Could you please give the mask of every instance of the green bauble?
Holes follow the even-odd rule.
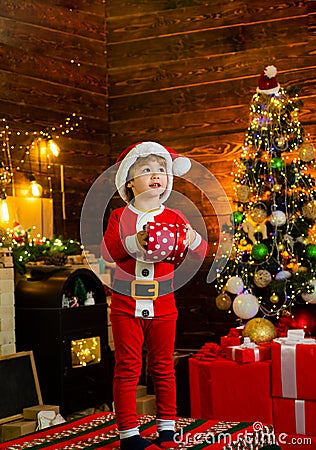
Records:
[[[312,260],[316,260],[316,245],[314,244],[308,244],[306,248],[306,254],[307,258]]]
[[[281,170],[284,166],[284,162],[282,158],[280,157],[275,157],[271,159],[271,164],[272,168],[279,170]]]
[[[238,211],[235,211],[231,214],[230,218],[231,222],[234,226],[237,226],[241,224],[243,220],[244,216],[242,212]]]
[[[265,244],[261,243],[258,243],[254,245],[252,249],[252,255],[253,259],[257,261],[261,261],[265,260],[268,255],[269,252],[267,247]]]

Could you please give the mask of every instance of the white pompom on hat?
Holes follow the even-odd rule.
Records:
[[[161,198],[161,202],[166,201],[172,191],[173,181],[173,175],[179,176],[183,175],[189,171],[191,166],[190,158],[179,156],[177,152],[167,147],[155,142],[147,141],[149,142],[140,142],[128,147],[121,153],[116,162],[118,168],[115,179],[115,183],[118,191],[122,199],[126,202],[128,202],[128,198],[126,190],[126,184],[129,170],[138,158],[153,155],[159,156],[165,159],[166,163],[166,170],[168,177],[167,187]]]
[[[277,70],[275,66],[271,65],[268,65],[260,75],[259,77],[257,91],[259,93],[263,93],[267,95],[275,94],[279,92],[280,86],[277,80]]]

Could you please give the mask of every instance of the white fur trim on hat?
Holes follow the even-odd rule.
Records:
[[[277,75],[277,68],[273,65],[268,65],[261,74],[259,78],[258,83],[257,92],[259,93],[263,93],[267,95],[275,94],[279,92],[280,86],[278,82],[276,77]]]
[[[179,157],[177,153],[155,142],[148,141],[139,143],[130,149],[126,156],[121,159],[121,161],[119,156],[117,163],[119,164],[115,179],[115,184],[120,195],[125,202],[128,202],[125,183],[128,181],[128,173],[131,167],[139,157],[145,157],[151,155],[156,155],[164,158],[166,162],[166,170],[168,177],[167,187],[161,198],[162,203],[167,200],[172,190],[173,182],[173,175],[180,176],[186,173],[190,169],[191,165],[189,158],[183,157]]]

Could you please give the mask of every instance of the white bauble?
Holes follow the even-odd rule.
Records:
[[[285,224],[286,222],[286,215],[283,211],[275,210],[277,211],[273,211],[270,217],[270,221],[273,226],[281,226]]]
[[[314,292],[310,293],[304,293],[302,294],[302,298],[307,302],[312,304],[316,304],[316,280],[314,279],[310,281],[310,283],[314,288]]]
[[[275,277],[276,280],[283,280],[291,278],[291,273],[289,271],[283,270],[279,272],[278,272]]]
[[[228,280],[225,289],[227,291],[234,294],[238,294],[242,292],[244,288],[243,280],[239,277],[238,276],[234,276],[229,279]]]
[[[243,319],[249,319],[253,317],[258,313],[259,307],[259,303],[257,297],[251,294],[240,294],[234,299],[233,306],[233,310],[235,314],[239,317]]]

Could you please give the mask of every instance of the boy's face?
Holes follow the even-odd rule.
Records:
[[[152,197],[159,197],[166,190],[167,186],[168,177],[166,172],[166,168],[164,162],[153,158],[144,158],[143,162],[141,157],[132,169],[131,172],[132,179],[127,183],[127,187],[132,189],[135,197],[146,192],[146,196],[148,194]]]

